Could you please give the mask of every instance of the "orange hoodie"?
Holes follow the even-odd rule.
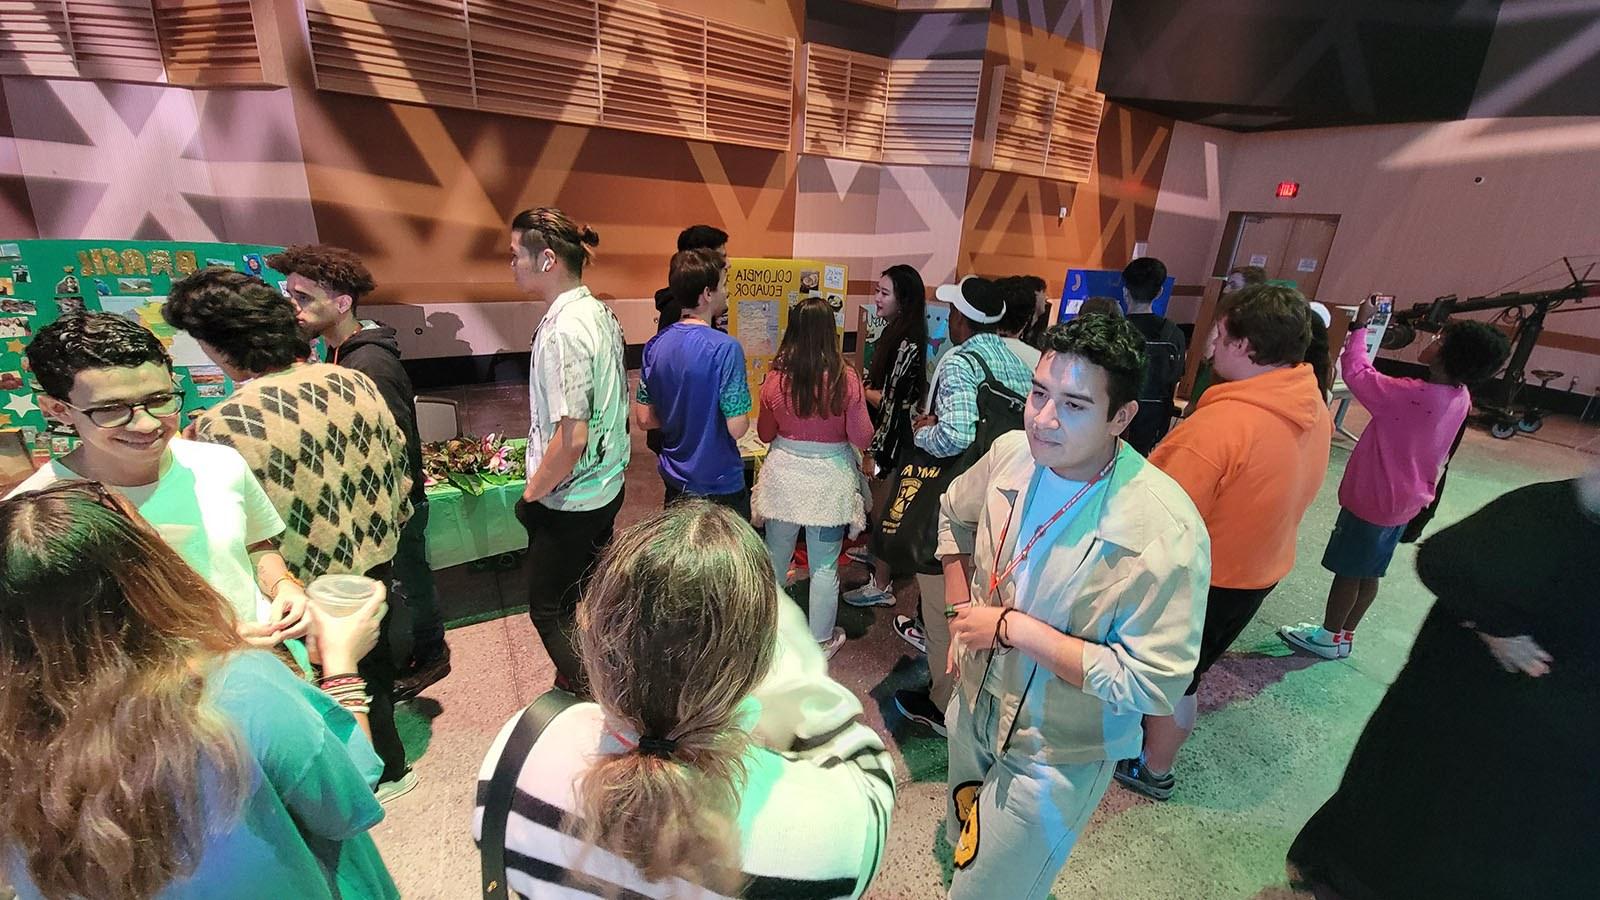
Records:
[[[1293,569],[1298,526],[1323,482],[1329,461],[1332,421],[1311,367],[1304,364],[1235,382],[1216,383],[1203,394],[1195,410],[1154,449],[1149,459],[1186,490],[1208,527],[1212,544],[1212,586],[1253,590],[1274,585]]]

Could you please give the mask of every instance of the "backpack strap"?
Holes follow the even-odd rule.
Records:
[[[520,714],[503,748],[487,787],[480,836],[481,882],[482,896],[491,900],[506,900],[509,896],[505,858],[506,833],[518,776],[523,764],[539,738],[557,715],[580,702],[573,694],[553,688],[538,698]]]

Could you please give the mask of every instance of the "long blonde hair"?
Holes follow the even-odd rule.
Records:
[[[601,559],[580,611],[580,642],[591,691],[609,718],[640,736],[641,747],[599,760],[582,778],[578,788],[579,835],[587,842],[629,861],[652,883],[675,877],[715,890],[734,893],[742,882],[736,822],[749,736],[735,721],[740,704],[769,669],[773,655],[779,596],[769,557],[755,532],[733,512],[701,501],[681,502],[620,534]]]
[[[74,482],[0,502],[0,685],[0,848],[19,852],[38,891],[45,897],[147,898],[194,871],[205,843],[207,824],[231,821],[238,813],[244,769],[237,737],[226,721],[202,704],[205,681],[196,659],[241,647],[229,607],[130,507],[98,484]]]

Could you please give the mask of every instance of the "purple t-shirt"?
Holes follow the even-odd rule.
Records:
[[[678,322],[656,335],[645,345],[637,400],[652,406],[661,424],[662,448],[659,454],[659,467],[666,481],[693,495],[712,496],[736,493],[744,487],[744,466],[736,443],[728,431],[725,419],[750,413],[751,405],[742,346],[730,335],[700,324]]]

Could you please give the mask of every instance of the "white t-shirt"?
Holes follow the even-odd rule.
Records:
[[[232,605],[241,622],[259,622],[265,619],[271,606],[258,589],[248,546],[278,536],[285,525],[242,456],[232,448],[174,438],[169,445],[169,457],[157,482],[145,486],[107,486],[127,498],[180,556]],[[20,485],[7,497],[48,487],[60,481],[84,479],[58,460],[51,460]]]

